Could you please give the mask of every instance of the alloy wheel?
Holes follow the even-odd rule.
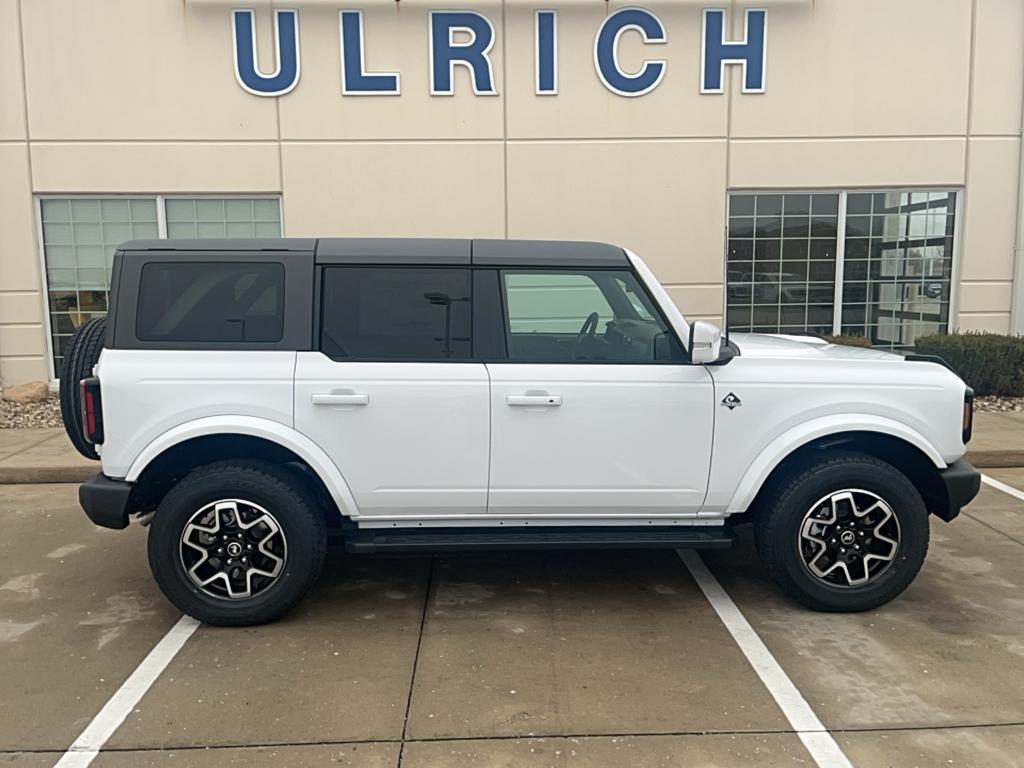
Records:
[[[180,542],[180,559],[189,579],[205,593],[215,598],[237,600],[251,598],[268,590],[283,572],[287,555],[287,542],[281,526],[271,513],[253,502],[239,499],[226,499],[207,504],[193,514],[183,529]]]
[[[858,489],[844,489],[830,494],[817,501],[805,514],[798,536],[798,548],[803,563],[814,577],[832,586],[844,588],[860,587],[877,578],[889,568],[895,558],[900,543],[900,529],[898,519],[889,504],[875,493]]]

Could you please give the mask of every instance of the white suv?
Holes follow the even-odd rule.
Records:
[[[96,525],[123,529],[132,517],[149,526],[149,557],[156,580],[171,602],[206,623],[241,625],[273,620],[295,605],[318,577],[330,533],[351,552],[554,547],[724,547],[732,544],[734,522],[752,522],[760,559],[785,592],[814,609],[840,611],[873,609],[903,592],[921,567],[929,540],[929,512],[948,522],[978,493],[980,476],[961,459],[971,430],[972,391],[939,361],[828,344],[820,339],[738,334],[727,340],[709,322],[687,322],[642,260],[624,249],[598,243],[385,239],[126,242],[115,255],[110,316],[83,325],[68,351],[60,387],[66,427],[81,452],[102,459],[102,473],[79,489],[82,506]]]

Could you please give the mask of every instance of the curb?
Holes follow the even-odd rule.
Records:
[[[1024,450],[997,450],[995,451],[980,451],[972,452],[968,451],[964,458],[969,463],[979,469],[1012,468],[1019,468],[1024,467]]]
[[[99,471],[99,463],[94,466],[34,467],[0,467],[0,485],[11,484],[81,483],[93,478]]]

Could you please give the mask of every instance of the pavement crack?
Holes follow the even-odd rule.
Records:
[[[1010,534],[1005,532],[982,520],[974,516],[967,512],[963,511],[962,514],[966,517],[1003,536],[1020,545],[1024,546],[1024,542]]]
[[[405,747],[407,740],[408,728],[418,663],[427,617],[437,560],[436,555],[432,555],[425,592],[418,637],[413,662],[406,708],[404,718],[397,767],[401,768],[403,763]]]
[[[797,735],[795,729],[705,729],[666,731],[579,732],[451,736],[424,737],[416,739],[404,738],[374,738],[280,741],[252,743],[185,744],[175,745],[104,747],[102,753],[141,753],[212,750],[294,748],[344,746],[381,744],[400,744],[505,741],[529,741],[559,739],[590,739],[671,737]],[[830,734],[856,734],[943,731],[1024,727],[1024,720],[998,722],[925,724],[919,725],[867,726],[827,729]],[[67,751],[66,747],[50,748],[0,747],[0,754],[62,754]]]

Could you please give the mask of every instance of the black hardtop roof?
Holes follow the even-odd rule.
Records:
[[[312,254],[317,264],[412,264],[510,266],[579,266],[628,267],[628,260],[622,248],[604,243],[579,241],[413,238],[262,238],[257,239],[192,239],[136,240],[123,243],[118,249],[123,252],[139,254],[151,252],[176,253],[218,252],[222,253],[281,252]]]

